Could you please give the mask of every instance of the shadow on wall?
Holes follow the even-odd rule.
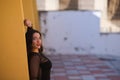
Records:
[[[78,0],[59,0],[60,6],[60,10],[78,10]]]

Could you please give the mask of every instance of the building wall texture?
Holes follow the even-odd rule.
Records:
[[[42,14],[42,12],[40,17],[41,21],[41,29],[43,36],[43,41],[46,53],[53,54],[90,54],[107,55],[113,55],[120,56],[120,43],[119,45],[120,35],[118,34],[105,34],[100,32],[100,24],[101,12],[99,11],[62,11],[56,11],[54,12],[50,11]]]
[[[37,11],[37,10],[35,6],[36,2],[33,1],[35,0],[6,0],[0,0],[0,11],[1,9],[0,16],[0,38],[0,56],[0,80],[29,80],[28,66],[27,59],[26,47],[25,38],[25,27],[23,23],[23,20],[26,18],[30,19],[33,23],[34,21],[34,25],[38,25],[35,19],[36,19],[39,17],[35,18]],[[35,27],[34,27],[34,28],[38,29]]]

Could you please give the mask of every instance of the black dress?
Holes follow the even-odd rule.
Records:
[[[28,56],[28,60],[29,70],[30,80],[50,80],[50,72],[52,65],[50,60],[41,53],[31,52]]]

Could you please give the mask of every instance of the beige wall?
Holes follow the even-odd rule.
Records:
[[[38,25],[36,15],[37,17],[37,12],[34,13],[35,9],[35,4],[34,0],[4,0],[0,0],[0,11],[1,9],[0,16],[0,80],[29,80],[28,72],[27,59],[26,51],[25,38],[25,29],[23,23],[24,18],[28,18],[32,20],[35,25]],[[24,4],[24,8],[23,6]]]
[[[60,9],[59,8],[59,0],[37,0],[37,10],[40,11],[47,11],[52,10],[52,11]]]
[[[58,10],[56,11],[61,10],[94,10],[94,0],[89,0],[91,1],[87,0],[37,0],[37,10],[40,11],[54,11]]]
[[[100,10],[101,12],[101,19],[100,23],[101,21],[100,28],[100,32],[103,33],[119,33],[120,31],[120,26],[119,28],[120,24],[119,21],[120,23],[120,21],[116,20],[117,21],[110,21],[108,18],[107,8],[107,4],[108,0],[100,0],[102,1],[95,0],[95,4],[96,10]]]

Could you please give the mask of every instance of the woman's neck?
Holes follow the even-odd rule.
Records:
[[[33,52],[39,53],[39,50],[37,49],[32,49],[32,53]]]

